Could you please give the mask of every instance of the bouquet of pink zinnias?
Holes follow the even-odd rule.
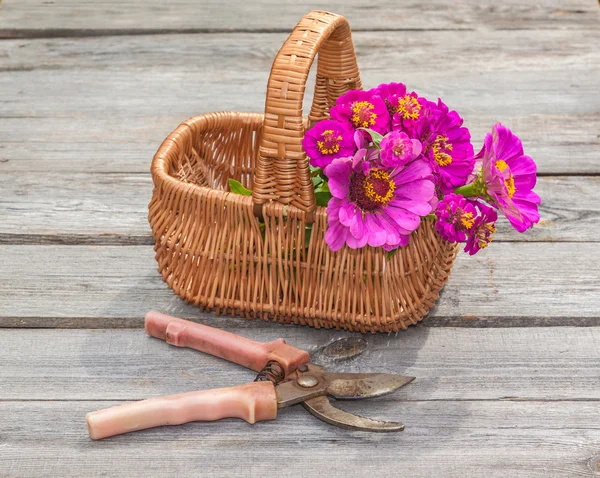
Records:
[[[305,135],[303,147],[310,160],[318,205],[327,205],[328,225],[325,241],[334,252],[346,244],[351,248],[361,248],[367,245],[393,251],[408,244],[410,234],[417,229],[423,217],[436,218],[436,230],[444,240],[466,244],[464,250],[473,255],[492,241],[499,209],[517,231],[523,232],[539,221],[538,205],[542,202],[533,189],[536,183],[536,166],[533,160],[524,154],[521,142],[509,129],[498,122],[486,136],[481,151],[475,156],[470,134],[457,112],[451,111],[440,99],[435,103],[408,91],[402,83],[388,83],[368,91],[353,90],[340,97],[330,112],[330,119],[317,122]]]

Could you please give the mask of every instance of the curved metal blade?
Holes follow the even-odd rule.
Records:
[[[393,374],[379,373],[367,373],[363,374],[343,373],[326,373],[325,376],[328,384],[327,389],[328,393],[338,399],[361,399],[381,396],[390,393],[399,388],[413,381],[415,377],[397,375]]]
[[[378,421],[352,414],[336,408],[332,406],[329,400],[326,396],[318,396],[301,403],[305,408],[314,416],[329,424],[348,429],[376,432],[389,432],[404,431],[404,426],[402,423]]]

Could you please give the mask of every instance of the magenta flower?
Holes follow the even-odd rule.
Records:
[[[431,168],[426,162],[418,160],[413,161],[404,168],[393,171],[375,167],[365,173],[362,167],[352,168],[352,158],[340,158],[335,160],[326,168],[325,173],[329,179],[329,188],[333,197],[329,202],[327,209],[329,227],[325,236],[325,241],[333,251],[339,250],[345,244],[354,249],[368,245],[374,247],[383,247],[388,250],[407,245],[410,233],[418,228],[421,216],[429,214],[432,209],[430,202],[434,194],[435,187],[431,179]]]
[[[374,89],[374,93],[382,98],[387,103],[392,103],[394,98],[401,97],[405,95],[407,90],[405,85],[403,83],[389,82],[391,83],[381,84]]]
[[[415,139],[410,139],[407,134],[400,132],[389,132],[382,140],[380,144],[381,151],[380,152],[381,164],[386,168],[395,168],[402,167],[420,155],[422,151],[422,147],[421,142]]]
[[[348,124],[354,128],[369,128],[381,134],[386,134],[389,130],[389,124],[390,120],[388,111],[382,98],[375,94],[375,90],[366,91],[358,90],[351,90],[338,98],[335,106],[331,108],[330,113],[331,118]]]
[[[391,103],[392,110],[396,118],[404,121],[409,120],[417,120],[421,115],[422,105],[417,94],[415,92],[411,92],[402,96],[396,96]]]
[[[398,110],[400,100],[404,98],[407,94],[406,86],[402,83],[390,82],[392,83],[382,84],[375,88],[375,93],[383,99],[388,109],[391,118]]]
[[[474,255],[480,250],[486,247],[493,239],[493,235],[496,231],[495,222],[497,219],[497,214],[495,210],[481,203],[477,203],[480,214],[476,217],[472,227],[470,228],[468,238],[465,246],[464,251],[469,253],[469,255]]]
[[[353,137],[353,131],[345,124],[337,121],[329,120],[324,120],[317,123],[310,129],[306,133],[302,143],[303,148],[310,160],[310,164],[315,167],[325,168],[333,159],[339,157],[345,157],[353,155],[356,150]]]
[[[424,98],[418,96],[415,92],[411,92],[402,97],[396,98],[392,104],[392,131],[405,131],[411,137],[416,138],[416,131],[417,125],[430,115],[430,111],[428,106],[429,102]]]
[[[521,140],[499,122],[493,126],[491,134],[487,133],[482,150],[475,158],[482,164],[482,173],[485,193],[492,205],[500,209],[508,219],[512,226],[519,232],[523,232],[538,222],[540,218],[538,208],[541,201],[540,197],[532,190],[536,183],[536,165],[531,157],[524,155]]]
[[[477,212],[473,204],[460,194],[447,194],[438,204],[435,214],[437,215],[436,228],[441,237],[450,242],[464,242],[466,239],[466,234],[473,228]]]
[[[474,164],[473,148],[470,141],[470,132],[466,127],[462,127],[463,120],[456,111],[449,111],[448,107],[439,98],[437,105],[427,101],[427,113],[415,124],[414,136],[422,140],[425,149],[424,156],[429,159],[441,190],[446,193],[453,192],[456,187],[464,186],[473,170]]]

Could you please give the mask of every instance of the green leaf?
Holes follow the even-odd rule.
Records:
[[[316,193],[323,192],[329,193],[330,191],[329,187],[328,186],[328,182],[324,181],[322,181],[322,182],[315,190]]]
[[[316,188],[317,187],[324,181],[322,177],[318,176],[313,176],[315,177],[312,177],[313,186]]]
[[[423,217],[426,219],[436,219],[436,217],[437,217],[435,213],[431,213]]]
[[[329,192],[317,192],[316,194],[315,192],[316,204],[319,206],[327,206],[329,201],[332,197],[332,194]]]
[[[380,144],[383,138],[383,136],[377,132],[368,128],[358,128],[365,131],[371,136],[371,138],[373,143],[378,149],[380,146]]]
[[[388,252],[387,251],[386,257],[388,260],[390,259],[397,253],[398,249],[397,247],[396,249],[392,250]]]
[[[252,195],[252,191],[246,188],[239,182],[235,180],[230,178],[228,181],[230,190],[233,193],[242,195],[246,196],[250,196]]]
[[[313,166],[309,164],[309,169],[311,173],[311,176],[317,176],[322,172],[321,168],[317,167],[313,167]]]

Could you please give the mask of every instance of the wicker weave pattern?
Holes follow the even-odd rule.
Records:
[[[283,46],[275,59],[268,82],[263,131],[256,170],[254,193],[255,203],[259,205],[271,200],[293,205],[304,211],[313,212],[316,207],[308,162],[301,145],[305,129],[302,113],[302,106],[307,78],[315,56],[319,52],[315,93],[309,119],[314,122],[328,117],[329,109],[340,95],[352,89],[362,89],[349,25],[345,18],[330,13],[313,11],[301,20]]]
[[[411,237],[410,244],[388,260],[382,250],[367,247],[360,250],[343,249],[333,254],[323,240],[328,225],[324,208],[315,206],[307,160],[300,146],[307,120],[302,118],[302,102],[308,71],[317,51],[319,55],[316,92],[309,118],[311,122],[327,117],[329,108],[340,94],[361,86],[349,28],[345,18],[323,12],[311,12],[298,25],[276,58],[269,81],[265,115],[229,112],[200,115],[183,123],[163,142],[152,163],[152,174],[155,187],[149,209],[149,220],[154,234],[156,257],[162,277],[179,296],[202,308],[222,313],[323,327],[375,332],[397,331],[421,320],[433,305],[450,272],[457,248],[441,240],[430,222],[425,221]],[[253,198],[226,192],[228,178],[235,178],[254,191]],[[311,223],[312,231],[306,245],[306,226]],[[256,216],[257,212],[262,216],[263,227]]]

